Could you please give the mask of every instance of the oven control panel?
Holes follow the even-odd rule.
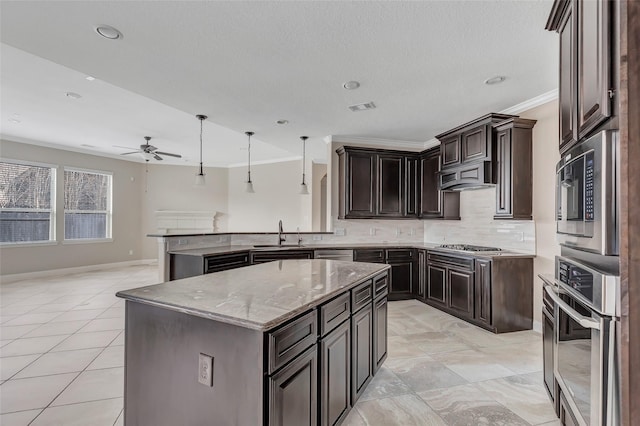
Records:
[[[585,297],[590,301],[593,301],[593,291],[594,279],[592,273],[577,266],[561,260],[558,263],[558,277],[559,281],[570,287]]]
[[[594,221],[594,155],[592,151],[585,156],[585,180],[584,209],[585,221]]]

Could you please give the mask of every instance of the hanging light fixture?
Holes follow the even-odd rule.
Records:
[[[255,192],[253,186],[251,178],[251,172],[250,168],[251,162],[251,136],[255,134],[253,132],[248,131],[244,133],[248,136],[248,163],[247,178],[245,192],[249,193],[253,193]]]
[[[310,194],[309,193],[308,188],[306,184],[305,178],[306,158],[306,140],[309,138],[306,136],[301,136],[300,139],[302,140],[303,144],[303,158],[302,163],[303,167],[302,172],[302,182],[300,186],[300,189],[299,194],[306,195]]]
[[[203,171],[203,159],[202,152],[203,142],[202,138],[203,132],[203,121],[207,119],[208,117],[200,114],[195,117],[200,120],[200,157],[199,170],[197,174],[196,173],[195,184],[197,186],[204,186],[206,182],[205,181],[205,175]]]

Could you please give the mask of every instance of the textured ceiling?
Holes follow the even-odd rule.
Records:
[[[485,113],[503,109],[557,88],[557,36],[543,30],[552,1],[491,1],[353,2],[203,2],[93,1],[1,2],[1,42],[63,66],[69,75],[94,75],[102,86],[95,114],[69,115],[68,98],[51,99],[39,113],[51,115],[44,123],[30,121],[30,107],[46,94],[31,89],[23,74],[31,71],[33,82],[43,90],[55,83],[47,76],[6,63],[6,58],[20,57],[21,52],[2,46],[2,131],[4,135],[78,145],[80,133],[95,140],[95,146],[134,145],[146,134],[157,137],[160,150],[181,152],[190,158],[197,157],[197,112],[209,115],[205,138],[216,141],[215,153],[205,154],[207,164],[242,162],[239,145],[247,142],[241,132],[252,129],[263,143],[262,159],[300,155],[300,134],[311,136],[308,150],[315,159],[326,156],[325,136],[363,136],[421,143],[441,132]],[[96,35],[92,28],[100,24],[109,24],[124,33],[124,39],[112,42]],[[76,91],[94,108],[85,95],[86,80],[74,87],[60,75],[59,92]],[[349,104],[374,101],[378,109],[353,113],[346,108]],[[506,82],[491,87],[483,84],[484,79],[497,75],[507,75]],[[340,86],[347,80],[360,80],[360,89],[349,92]],[[34,97],[30,103],[21,103],[5,89]],[[24,120],[18,125],[6,122],[11,113],[20,113]],[[62,122],[66,125],[49,130],[50,122]],[[277,119],[288,119],[287,127],[274,124]],[[221,137],[228,127],[234,136]]]

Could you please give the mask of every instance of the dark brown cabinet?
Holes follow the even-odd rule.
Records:
[[[446,286],[447,272],[446,267],[444,267],[427,263],[427,289],[426,300],[435,305],[446,306],[447,302],[447,290]]]
[[[420,170],[419,174],[420,192],[420,204],[419,217],[426,218],[460,219],[459,211],[460,209],[460,192],[444,191],[440,189],[441,151],[440,147],[435,147],[423,152],[420,156]]]
[[[244,252],[215,255],[190,254],[170,253],[170,260],[169,279],[174,280],[196,276],[204,274],[226,270],[250,265],[250,260],[249,251]]]
[[[373,310],[370,302],[369,304],[353,315],[351,320],[352,340],[351,348],[352,352],[351,404],[354,405],[366,387],[373,375]]]
[[[560,132],[560,152],[563,153],[577,142],[589,136],[613,114],[613,104],[612,100],[615,90],[613,83],[613,65],[611,60],[613,15],[611,10],[613,2],[605,0],[579,1],[574,0],[556,0],[546,25],[546,29],[559,32],[559,54],[560,70],[559,74]]]
[[[418,181],[419,177],[419,161],[417,157],[405,157],[405,185],[406,191],[405,195],[406,205],[406,216],[418,216],[419,203],[420,197],[418,193],[419,189],[419,185]]]
[[[387,331],[387,313],[388,311],[387,296],[381,296],[374,301],[373,308],[373,372],[376,373],[386,358],[388,350]]]
[[[415,293],[416,298],[423,301],[426,297],[426,283],[427,279],[426,274],[426,250],[418,250],[418,254],[417,275],[418,275],[417,282]]]
[[[385,263],[385,256],[384,249],[358,249],[354,251],[354,261],[360,262],[377,263]]]
[[[331,426],[341,423],[348,413],[350,408],[351,380],[351,334],[350,321],[345,321],[321,340],[319,344],[320,348],[320,396],[321,400],[320,407],[320,426]]]
[[[263,250],[259,251],[251,252],[251,264],[257,264],[279,260],[290,259],[313,259],[313,250]]]
[[[353,218],[372,217],[376,215],[377,211],[377,154],[369,150],[342,149],[339,153],[339,184],[341,191],[339,199],[339,210],[341,218]]]
[[[462,163],[468,163],[476,161],[489,160],[491,159],[491,145],[492,141],[490,132],[492,131],[489,126],[481,125],[463,133],[461,137],[461,143]]]
[[[448,307],[452,310],[457,312],[461,316],[469,318],[473,318],[474,300],[474,272],[470,271],[453,269],[449,269],[447,278],[448,294]]]
[[[317,377],[318,373],[317,362],[317,351],[315,344],[301,356],[290,363],[280,371],[269,378],[269,426],[305,425],[317,425],[317,410],[318,406],[317,391]]]
[[[438,138],[441,142],[440,149],[441,150],[442,166],[444,168],[448,168],[457,165],[461,162],[460,147],[461,136],[458,134],[454,134],[456,135],[446,137]]]
[[[391,266],[389,277],[389,300],[400,300],[413,298],[414,289],[417,283],[417,258],[416,251],[412,249],[388,249],[386,252],[386,263]]]
[[[406,186],[405,177],[405,157],[401,155],[385,154],[378,154],[378,181],[377,185],[378,191],[376,216],[395,217],[403,217],[408,209],[405,205],[405,190]]]
[[[475,268],[475,304],[474,317],[476,321],[481,322],[487,325],[491,325],[491,260],[477,259]]]
[[[495,219],[509,219],[532,220],[532,199],[533,177],[532,154],[532,129],[537,121],[517,118],[513,118],[502,122],[495,127],[495,134],[496,143],[494,168],[496,187],[496,210]]]

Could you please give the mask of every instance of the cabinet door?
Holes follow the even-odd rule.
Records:
[[[491,326],[491,261],[487,260],[476,260],[475,293],[475,319]]]
[[[417,288],[415,292],[416,297],[420,300],[424,300],[426,296],[426,279],[427,281],[426,272],[427,274],[426,265],[426,250],[418,250],[418,260],[417,273],[418,277],[417,282]]]
[[[417,216],[418,212],[418,185],[418,159],[414,157],[405,157],[405,208],[404,206],[405,216]]]
[[[496,162],[495,166],[496,176],[496,216],[511,216],[512,212],[512,149],[511,128],[497,132],[496,137]]]
[[[474,292],[474,273],[472,272],[452,269],[449,269],[447,274],[448,288],[448,307],[453,310],[454,310],[463,317],[473,318]]]
[[[269,426],[277,426],[317,425],[317,376],[318,372],[317,363],[317,348],[315,344],[302,355],[290,363],[277,373],[269,378]]]
[[[395,299],[410,298],[414,284],[414,261],[390,261],[387,263],[391,266],[390,275],[390,290],[389,297],[393,300]]]
[[[351,376],[351,345],[350,322],[348,320],[322,339],[320,343],[320,389],[321,394],[320,413],[320,425],[325,426],[339,424],[346,416],[350,408]]]
[[[404,157],[392,155],[381,155],[378,156],[378,193],[377,214],[380,216],[403,217],[404,213]]]
[[[577,26],[577,57],[578,123],[578,141],[587,136],[589,132],[597,127],[611,115],[611,100],[608,93],[611,86],[610,51],[611,40],[610,23],[610,9],[612,2],[604,0],[597,1],[584,1],[574,2]]]
[[[560,43],[559,50],[559,62],[560,68],[559,81],[559,116],[560,144],[559,148],[561,153],[574,144],[577,139],[576,114],[576,89],[575,66],[576,62],[574,45],[575,35],[575,29],[573,21],[573,6],[574,2],[568,2],[567,8],[564,15],[559,28]]]
[[[351,403],[353,406],[362,393],[372,377],[373,369],[373,343],[372,304],[370,304],[352,316],[352,342],[351,346],[352,352],[352,364]]]
[[[426,297],[429,301],[437,303],[437,304],[446,305],[447,301],[446,289],[447,271],[445,267],[429,264],[427,267],[427,293]]]
[[[442,161],[442,167],[444,168],[452,166],[459,164],[461,160],[460,149],[460,135],[456,135],[444,138],[441,141],[440,149]]]
[[[441,192],[438,185],[438,174],[440,171],[440,155],[439,151],[430,151],[421,158],[420,165],[421,200],[420,217],[442,217],[442,207]]]
[[[387,356],[387,297],[381,297],[374,302],[373,311],[373,373],[375,374],[383,363]]]
[[[461,141],[461,145],[462,163],[466,163],[485,159],[489,159],[490,153],[490,141],[491,135],[488,135],[486,126],[480,126],[462,134]]]
[[[347,207],[346,216],[355,217],[370,217],[376,215],[376,204],[377,188],[376,183],[377,155],[370,153],[351,152],[347,154],[347,175],[345,184],[347,187]]]

